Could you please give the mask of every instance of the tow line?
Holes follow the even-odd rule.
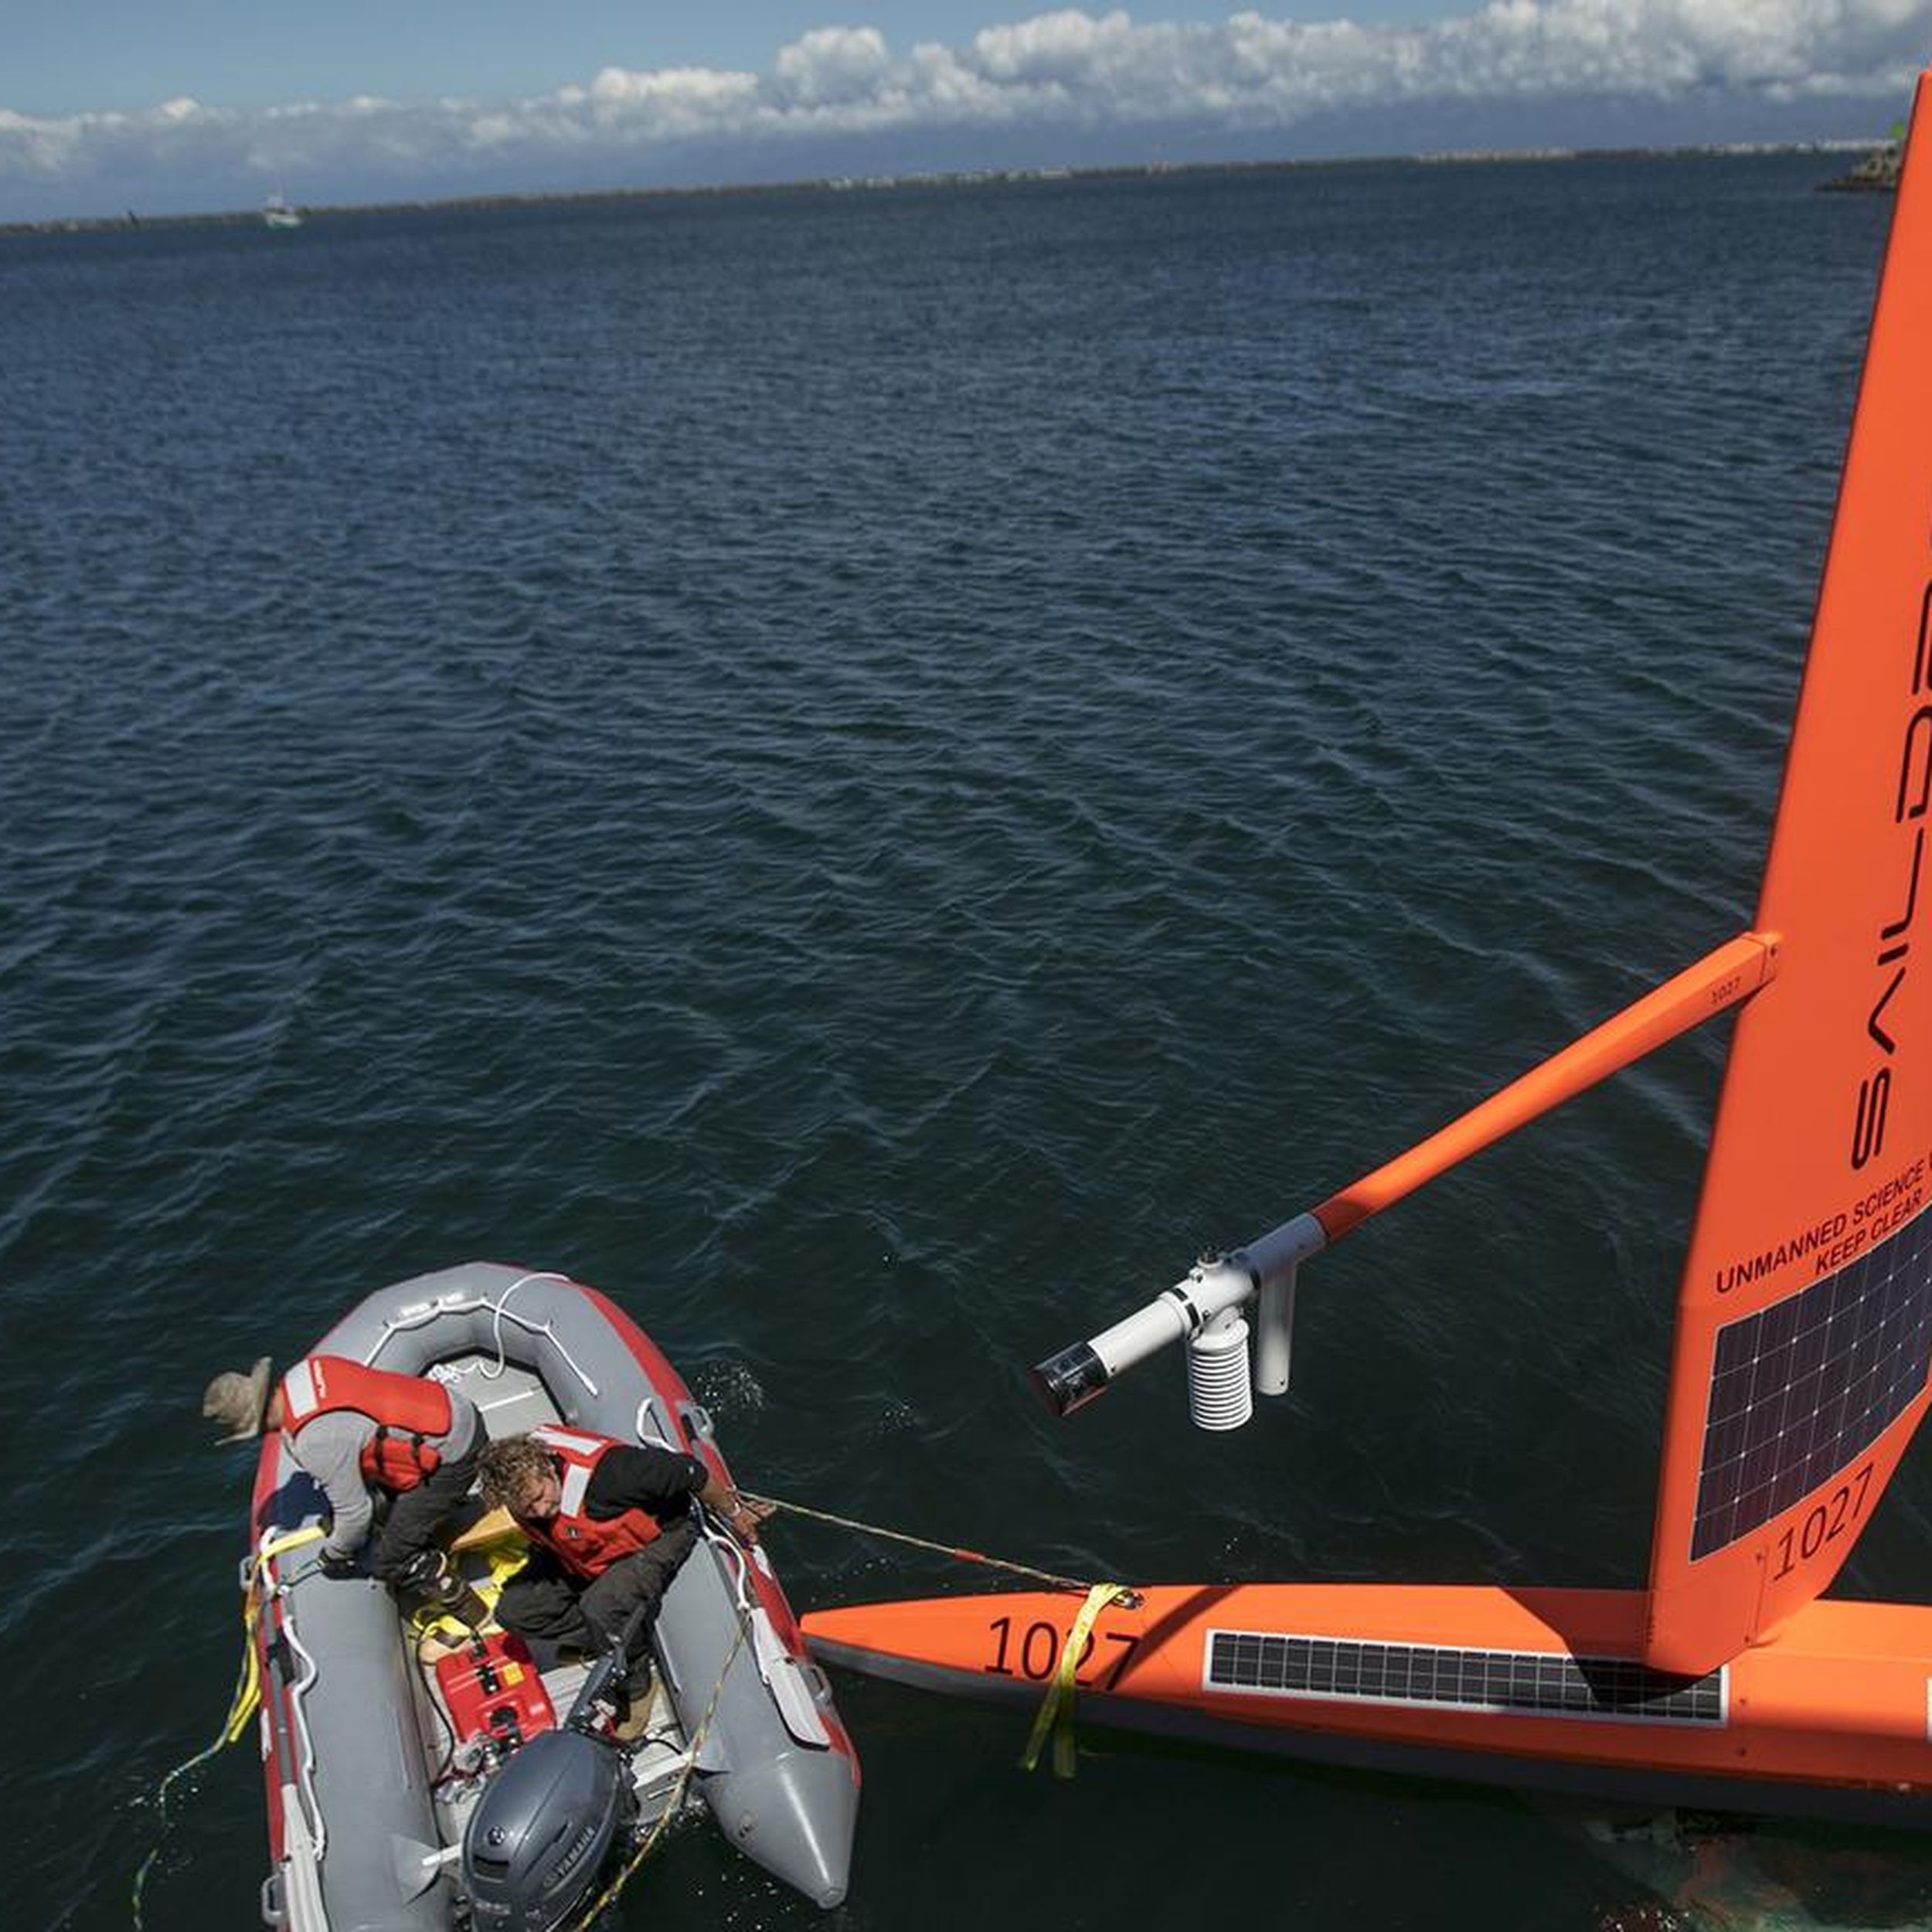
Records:
[[[1053,1767],[1056,1777],[1072,1777],[1075,1764],[1074,1708],[1077,1692],[1074,1673],[1100,1613],[1108,1607],[1138,1609],[1145,1600],[1138,1592],[1124,1585],[1074,1578],[961,1546],[951,1546],[775,1498],[746,1493],[746,1501],[880,1539],[920,1548],[949,1558],[1025,1577],[1065,1590],[1084,1593],[1085,1600],[1074,1619],[1019,1764],[1026,1771],[1036,1768],[1049,1735],[1053,1739]]]

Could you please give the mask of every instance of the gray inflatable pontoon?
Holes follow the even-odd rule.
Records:
[[[366,1577],[330,1578],[316,1567],[312,1542],[279,1546],[324,1515],[323,1497],[276,1434],[264,1439],[253,1495],[249,1586],[259,1593],[254,1623],[272,1869],[263,1891],[264,1920],[288,1932],[451,1932],[472,1918],[462,1883],[463,1832],[492,1778],[531,1728],[563,1719],[585,1674],[583,1665],[542,1674],[542,1696],[525,1683],[516,1722],[492,1711],[485,1733],[463,1734],[474,1706],[456,1702],[389,1590]],[[625,1758],[641,1829],[695,1790],[733,1846],[824,1907],[844,1898],[860,1780],[855,1755],[763,1548],[747,1551],[719,1525],[706,1520],[698,1545],[671,1583],[654,1635],[658,1682],[647,1736]],[[492,1438],[550,1422],[692,1454],[730,1482],[708,1417],[651,1340],[604,1295],[559,1275],[472,1263],[375,1292],[320,1339],[313,1351],[447,1381],[474,1400]],[[461,1559],[473,1580],[488,1580],[483,1554]]]

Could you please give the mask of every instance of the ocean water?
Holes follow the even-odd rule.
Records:
[[[1179,1362],[1153,1365],[1070,1422],[1036,1407],[1022,1369],[1363,1172],[1749,921],[1889,204],[1815,192],[1821,164],[1796,156],[1260,172],[341,216],[280,236],[250,226],[0,239],[0,1399],[12,1443],[0,1807],[11,1848],[9,1926],[121,1927],[160,1775],[214,1733],[236,1661],[247,1460],[209,1449],[196,1402],[214,1369],[298,1352],[370,1286],[478,1256],[567,1270],[615,1294],[681,1363],[749,1487],[910,1532],[1097,1578],[1380,1578],[1634,1585],[1645,1571],[1672,1299],[1723,1039],[1688,1039],[1392,1212],[1304,1274],[1294,1392],[1232,1437],[1188,1429]],[[868,1781],[845,1932],[1184,1924],[1209,1910],[1306,1927],[1594,1928],[1693,1921],[1651,1894],[1702,1888],[1707,1923],[1919,1923],[1932,1918],[1932,1856],[1903,1842],[1768,1828],[1641,1877],[1566,1815],[1502,1794],[1095,1740],[1070,1784],[1020,1774],[1013,1717],[842,1679]],[[258,1775],[244,1747],[194,1777],[146,1899],[155,1932],[250,1925],[267,1858]],[[624,1925],[791,1929],[820,1922],[701,1830],[680,1833],[624,1902]],[[990,1581],[893,1545],[794,1520],[769,1539],[798,1607]],[[1932,1464],[1895,1484],[1842,1587],[1910,1597],[1932,1589]]]

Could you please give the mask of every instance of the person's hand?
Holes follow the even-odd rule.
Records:
[[[350,1578],[358,1574],[359,1568],[359,1560],[354,1553],[341,1553],[332,1552],[325,1547],[318,1555],[318,1566],[325,1576],[336,1579]]]
[[[726,1513],[726,1519],[734,1535],[742,1542],[750,1546],[757,1543],[759,1526],[774,1512],[775,1505],[767,1502],[755,1502],[740,1495],[733,1497],[733,1505]]]

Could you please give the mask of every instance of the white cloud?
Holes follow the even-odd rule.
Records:
[[[876,29],[834,28],[815,29],[780,51],[774,64],[774,100],[809,108],[846,106],[863,107],[892,83],[892,64],[885,39]]]
[[[992,82],[1073,91],[1092,86],[1111,70],[1116,77],[1130,65],[1157,63],[1177,30],[1155,25],[1136,29],[1126,12],[1114,11],[1098,19],[1077,10],[1062,10],[1016,24],[988,28],[975,36],[968,56],[972,66]],[[1194,30],[1217,35],[1219,29]]]
[[[611,66],[601,70],[590,85],[590,98],[606,106],[645,104],[675,115],[717,115],[756,97],[759,87],[758,77],[748,73],[689,67],[637,73]],[[567,90],[548,99],[560,104],[570,100],[577,90]]]
[[[1719,99],[1767,108],[1810,100],[1904,99],[1918,61],[1932,50],[1932,0],[1492,0],[1481,9],[1432,24],[1379,27],[1274,19],[1250,10],[1216,24],[1138,23],[1127,12],[1063,9],[986,28],[957,46],[924,43],[900,53],[876,27],[825,26],[781,49],[765,74],[692,67],[641,71],[607,66],[583,83],[520,100],[402,104],[369,97],[253,113],[218,111],[180,98],[145,112],[37,118],[0,111],[0,212],[56,180],[117,205],[147,193],[158,179],[232,185],[228,193],[298,175],[309,199],[553,185],[566,164],[587,182],[660,179],[699,152],[719,171],[753,178],[780,151],[790,165],[843,139],[1029,137],[1128,137],[1162,130],[1284,138],[1313,117],[1397,110],[1422,119],[1430,110],[1492,112],[1504,145],[1510,115],[1538,102],[1656,104]]]

